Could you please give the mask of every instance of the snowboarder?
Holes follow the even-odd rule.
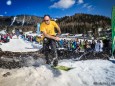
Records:
[[[60,38],[56,36],[55,28],[56,30],[57,28],[58,34],[59,36],[61,33],[60,27],[56,24],[56,22],[51,20],[49,15],[45,15],[44,17],[44,21],[42,23],[40,27],[40,31],[42,32],[44,37],[43,42],[43,48],[45,56],[46,62],[46,64],[51,64],[51,62],[53,62],[53,66],[57,66],[58,64],[57,52],[56,45],[56,41],[59,41],[60,39]],[[49,51],[51,48],[51,54],[53,58],[50,59],[49,55]]]

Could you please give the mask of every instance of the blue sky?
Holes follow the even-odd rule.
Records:
[[[90,14],[103,15],[109,17],[111,17],[112,7],[115,6],[115,0],[0,0],[0,15],[9,16],[13,16],[22,14],[26,14],[40,16],[44,16],[44,14],[48,14],[52,17],[62,17],[67,15],[68,16],[74,15],[76,13],[85,13]]]

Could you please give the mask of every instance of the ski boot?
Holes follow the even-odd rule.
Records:
[[[54,67],[58,65],[58,60],[59,59],[55,58],[53,60],[53,65]]]

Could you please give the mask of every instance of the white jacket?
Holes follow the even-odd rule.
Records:
[[[98,52],[102,52],[103,50],[103,43],[96,43],[95,47],[95,51]]]

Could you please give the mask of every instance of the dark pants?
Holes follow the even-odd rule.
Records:
[[[45,56],[46,62],[50,62],[50,64],[54,57],[55,58],[57,59],[57,55],[56,42],[55,40],[47,38],[44,38],[43,43],[43,49]]]

